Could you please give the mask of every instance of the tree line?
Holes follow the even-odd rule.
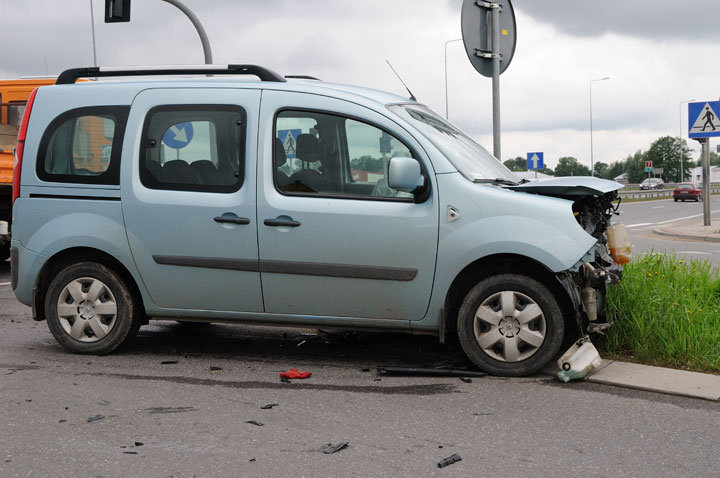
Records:
[[[647,151],[639,150],[633,154],[629,155],[623,160],[613,162],[609,164],[602,162],[594,162],[594,176],[606,179],[613,179],[625,173],[629,183],[639,183],[649,175],[645,171],[645,161],[653,161],[653,168],[663,168],[661,176],[665,182],[675,183],[691,179],[691,169],[700,165],[700,160],[693,160],[691,156],[692,150],[687,145],[686,140],[669,136],[663,136],[653,142]],[[590,176],[590,169],[578,161],[575,157],[566,156],[559,159],[558,164],[555,169],[547,168],[539,169],[538,172],[555,176]],[[527,171],[527,158],[517,157],[507,160],[502,163],[512,171]],[[720,155],[714,152],[710,152],[710,165],[715,166],[720,166]],[[683,177],[681,179],[681,163]]]

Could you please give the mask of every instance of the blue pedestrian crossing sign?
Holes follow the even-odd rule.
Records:
[[[189,122],[182,122],[184,123],[179,123],[172,126],[165,132],[162,138],[163,143],[170,148],[179,150],[187,146],[192,140],[194,133],[193,125]]]
[[[544,152],[528,152],[527,155],[527,169],[531,170],[544,169]]]
[[[688,132],[689,138],[706,138],[720,136],[720,118],[718,115],[720,112],[720,101],[704,101],[702,102],[689,103],[688,108],[688,117],[689,125]]]
[[[282,143],[285,150],[286,156],[289,159],[296,158],[296,150],[297,140],[298,136],[302,133],[302,129],[290,129],[286,130],[277,130],[277,136]]]

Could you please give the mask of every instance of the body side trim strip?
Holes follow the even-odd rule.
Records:
[[[60,199],[83,200],[93,200],[116,201],[121,201],[120,197],[99,196],[87,195],[66,195],[46,194],[32,193],[28,196],[31,198],[48,199]]]
[[[267,260],[259,261],[255,260],[177,256],[154,255],[153,258],[157,264],[181,266],[270,273],[348,278],[401,281],[412,281],[417,275],[418,269],[358,265],[323,263]]]

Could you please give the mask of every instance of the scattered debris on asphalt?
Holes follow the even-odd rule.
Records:
[[[264,426],[264,422],[259,421],[255,420],[250,420],[245,422],[246,423],[258,426]]]
[[[164,361],[161,361],[161,365],[176,364],[178,364],[178,360],[168,360]]]
[[[396,367],[380,366],[376,369],[379,375],[408,376],[422,376],[445,377],[483,377],[487,376],[487,373],[481,371],[457,369],[441,368],[404,367]]]
[[[281,376],[280,379],[281,382],[286,383],[291,383],[291,382],[288,378],[284,377]]]
[[[98,415],[91,416],[87,418],[87,422],[89,423],[101,420],[105,418],[105,416],[100,414]]]
[[[311,377],[312,372],[307,372],[299,371],[296,369],[289,369],[288,371],[280,373],[280,378],[290,379],[306,379]]]
[[[210,370],[213,371],[217,371],[224,370],[221,367],[215,366],[210,366]]]
[[[137,447],[143,446],[144,444],[143,442],[135,441],[134,444]]]
[[[64,423],[68,420],[64,419],[61,419],[57,422],[60,423]]]
[[[492,416],[493,414],[494,413],[486,412],[481,412],[479,413],[473,413],[474,416]]]
[[[379,378],[375,378],[374,381],[377,382],[381,381],[383,379]]]
[[[327,444],[323,449],[323,453],[328,454],[332,454],[344,449],[349,446],[349,442],[341,442],[335,445],[331,444]]]
[[[256,460],[257,459],[253,458],[248,461],[250,462],[255,462]]]
[[[439,468],[443,468],[450,465],[460,461],[463,459],[458,454],[454,454],[449,457],[442,459],[439,463],[438,461],[438,466]]]
[[[150,413],[180,413],[184,412],[197,411],[196,407],[151,407],[144,410]]]
[[[465,383],[472,383],[472,379],[470,378],[464,377],[460,377],[460,380]]]
[[[124,454],[135,455],[139,453],[135,451],[134,451],[125,451],[121,452]]]
[[[275,403],[271,403],[269,404],[268,404],[261,406],[261,409],[271,409],[274,407],[279,406],[279,404]]]
[[[364,372],[370,372],[371,370],[372,369],[365,367],[367,368],[362,368],[361,371]]]

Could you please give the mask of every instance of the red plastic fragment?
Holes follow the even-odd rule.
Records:
[[[303,372],[296,369],[289,369],[288,371],[280,373],[280,378],[293,379],[305,379],[311,377],[312,372]]]

